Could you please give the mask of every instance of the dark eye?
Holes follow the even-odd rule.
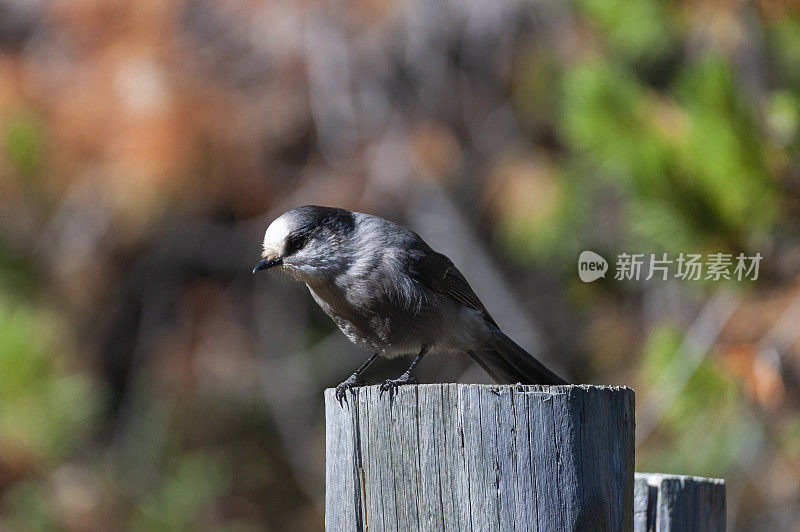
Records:
[[[302,248],[305,244],[307,240],[306,235],[298,234],[293,234],[287,239],[286,248],[284,254],[286,255],[290,255],[296,252]]]

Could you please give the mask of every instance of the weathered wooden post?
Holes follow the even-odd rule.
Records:
[[[634,532],[721,532],[726,529],[725,480],[678,475],[646,473],[635,473],[634,513]]]
[[[326,390],[326,529],[332,531],[365,530],[631,530],[633,526],[634,436],[634,393],[630,388],[599,386],[519,386],[434,384],[401,387],[392,399],[374,386],[358,389],[342,407],[336,400],[332,390]]]

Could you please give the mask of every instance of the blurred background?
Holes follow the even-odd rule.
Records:
[[[791,2],[481,0],[233,1],[0,0],[0,528],[7,530],[318,530],[323,525],[324,433],[321,391],[347,377],[368,355],[347,342],[302,287],[251,272],[267,222],[295,205],[318,203],[371,212],[403,223],[454,259],[505,331],[572,381],[630,385],[637,393],[637,470],[727,478],[730,530],[800,530],[800,483],[800,14]],[[613,261],[619,253],[762,253],[758,281],[615,281],[612,275],[587,285],[577,277],[577,256],[588,248]],[[465,357],[427,358],[420,367],[420,381],[489,382]],[[367,375],[374,383],[398,375],[409,361],[376,363]]]

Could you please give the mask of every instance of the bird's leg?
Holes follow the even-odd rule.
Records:
[[[413,372],[416,366],[429,350],[428,346],[423,345],[418,355],[415,357],[410,366],[401,376],[396,379],[386,379],[381,385],[381,394],[386,391],[390,391],[390,396],[399,386],[409,384],[415,384],[416,381],[413,375]]]
[[[338,385],[335,390],[335,394],[336,398],[341,404],[343,400],[346,400],[346,391],[358,387],[360,384],[359,377],[377,357],[379,353],[374,353],[351,375],[343,382]]]

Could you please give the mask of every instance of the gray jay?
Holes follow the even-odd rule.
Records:
[[[377,216],[330,207],[302,206],[284,213],[270,224],[264,237],[262,259],[253,270],[280,269],[294,279],[306,284],[316,302],[352,342],[373,352],[364,364],[336,388],[336,396],[341,402],[348,390],[360,385],[359,376],[379,355],[388,358],[412,354],[416,355],[408,370],[398,378],[385,380],[380,388],[391,392],[399,385],[415,383],[414,369],[427,352],[467,352],[497,383],[568,384],[503,333],[463,276],[448,257],[435,251],[417,234]]]

